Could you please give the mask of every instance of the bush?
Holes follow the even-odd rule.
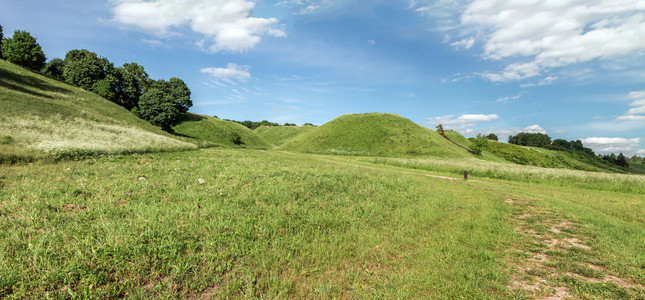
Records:
[[[25,31],[16,30],[11,38],[4,39],[2,42],[2,54],[5,59],[10,62],[33,71],[40,71],[44,66],[46,59],[45,55],[41,47],[30,33]]]

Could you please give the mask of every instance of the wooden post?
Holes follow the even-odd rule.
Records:
[[[468,180],[468,171],[466,171],[468,170],[464,171],[464,180]]]

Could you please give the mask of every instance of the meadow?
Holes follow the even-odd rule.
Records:
[[[568,179],[581,178],[559,187],[558,171],[546,171],[530,180],[513,180],[518,172],[491,165],[497,174],[472,172],[472,180],[436,178],[426,174],[459,175],[446,166],[426,168],[427,160],[399,163],[398,159],[331,156],[242,149],[209,148],[195,151],[98,157],[54,163],[39,161],[32,164],[0,165],[0,297],[11,299],[36,298],[371,298],[539,298],[550,297],[643,299],[645,295],[645,200],[639,186],[645,179],[610,173],[612,188],[588,189],[586,172],[566,173]]]

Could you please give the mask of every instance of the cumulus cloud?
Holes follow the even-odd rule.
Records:
[[[627,111],[626,111],[624,115],[617,117],[616,120],[629,121],[641,121],[645,120],[645,91],[632,91],[627,95],[626,99],[632,99],[630,100],[639,99],[631,102],[629,105],[631,108]]]
[[[620,153],[618,152],[627,153],[637,153],[644,149],[638,149],[640,146],[640,138],[634,138],[630,139],[614,137],[615,138],[603,137],[591,137],[582,140],[583,144],[587,147],[591,148],[594,152],[599,153]]]
[[[244,82],[251,78],[250,70],[251,68],[250,66],[246,65],[241,66],[233,63],[228,63],[227,67],[223,68],[219,67],[203,68],[199,72],[207,74],[215,78],[217,83],[221,85],[218,80],[224,81],[229,83]]]
[[[429,118],[427,124],[432,126],[436,126],[441,123],[445,130],[446,129],[464,130],[475,126],[479,123],[484,122],[488,122],[501,118],[496,114],[465,114],[460,116],[450,115],[441,116],[433,118]]]
[[[419,2],[430,3],[426,1],[412,1],[410,5],[422,14],[426,14],[429,10],[446,9],[452,4],[454,11],[460,13],[458,33],[462,36],[466,34],[475,37],[483,42],[483,58],[493,60],[513,60],[501,71],[482,72],[481,76],[491,81],[498,82],[516,81],[541,75],[559,67],[597,60],[610,60],[625,56],[642,55],[645,51],[645,0],[618,0],[612,1],[596,0],[540,1],[503,1],[493,0],[449,1],[437,0],[431,5],[418,6]],[[455,43],[468,45],[467,40],[461,40]]]
[[[457,49],[462,49],[467,50],[471,48],[474,44],[475,43],[475,39],[474,37],[470,37],[456,42],[449,44]]]
[[[256,3],[246,0],[154,0],[150,1],[140,0],[119,0],[113,2],[114,21],[126,25],[130,25],[142,30],[161,36],[170,35],[172,30],[185,26],[198,33],[203,34],[210,43],[208,49],[214,52],[225,51],[240,52],[252,49],[261,41],[261,36],[266,35],[281,37],[286,35],[284,31],[276,27],[279,21],[275,18],[256,18],[250,16]]]
[[[520,132],[529,133],[536,133],[547,134],[547,131],[539,125],[537,124],[533,124],[535,125],[530,125],[521,130],[520,131]]]

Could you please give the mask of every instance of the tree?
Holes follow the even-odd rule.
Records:
[[[2,49],[2,43],[4,38],[3,33],[3,28],[0,24],[0,59],[5,59],[3,58]]]
[[[492,133],[491,133],[485,137],[490,140],[498,141],[498,136],[496,134]]]
[[[46,60],[45,54],[35,38],[28,32],[19,30],[15,30],[12,38],[3,39],[2,44],[2,54],[5,59],[10,62],[31,70],[37,71],[42,69]]]
[[[96,53],[84,49],[80,50],[75,49],[67,52],[64,61],[64,78],[67,83],[80,87],[87,90],[91,90],[92,86],[98,81],[106,77],[106,72],[104,68],[107,60],[100,60]]]
[[[475,138],[471,138],[472,143],[471,146],[472,153],[476,154],[477,155],[481,155],[482,151],[486,149],[488,145],[488,139],[487,137],[482,135],[483,134],[478,134]]]
[[[140,98],[150,81],[148,74],[145,72],[144,67],[133,62],[134,63],[125,63],[123,66],[116,69],[117,79],[116,88],[118,92],[116,103],[130,110],[137,106]]]
[[[64,79],[63,75],[64,71],[64,61],[59,58],[55,58],[50,61],[46,63],[44,67],[41,71],[43,74],[52,78],[63,81]]]
[[[508,141],[511,144],[526,146],[538,147],[547,148],[551,143],[551,139],[548,135],[540,133],[527,133],[521,132],[514,136],[509,136]]]
[[[117,89],[117,79],[114,75],[109,75],[104,78],[97,81],[92,85],[92,91],[96,94],[104,98],[113,102],[117,102],[117,96],[118,98]]]
[[[150,121],[154,125],[161,127],[164,131],[172,132],[172,126],[179,123],[183,114],[188,111],[188,108],[192,106],[192,102],[189,97],[191,93],[189,89],[181,79],[177,78],[172,78],[168,81],[162,80],[157,80],[151,83],[150,87],[141,95],[137,108],[133,109],[133,112],[143,119]]]
[[[620,166],[625,168],[629,168],[629,164],[627,161],[625,156],[621,153],[617,156],[616,160],[616,164]]]

